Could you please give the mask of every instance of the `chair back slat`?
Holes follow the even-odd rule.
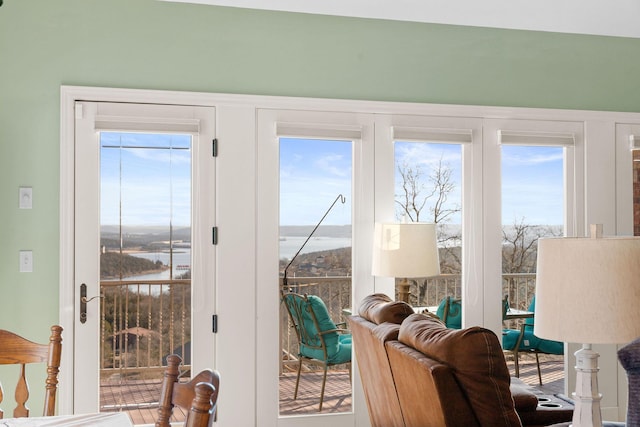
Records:
[[[161,393],[159,401],[158,418],[155,424],[156,427],[169,427],[174,406],[177,406],[188,413],[185,427],[207,427],[212,425],[216,415],[219,386],[220,379],[218,372],[209,369],[201,371],[188,382],[184,383],[179,383],[179,367],[182,361],[180,357],[174,354],[167,357],[167,368],[164,374]]]
[[[47,363],[47,375],[44,386],[45,394],[43,415],[50,416],[55,415],[55,406],[62,347],[62,327],[55,325],[51,327],[51,333],[48,344],[42,344],[31,341],[12,332],[0,329],[0,365],[19,365],[20,371],[14,394],[15,396],[16,406],[13,411],[13,417],[28,417],[30,412],[27,403],[30,394],[26,376],[26,365],[36,363]],[[0,383],[0,405],[4,400],[4,392]],[[0,408],[0,418],[4,417],[4,412]]]
[[[13,417],[28,417],[29,413],[26,403],[29,397],[29,391],[26,378],[25,371],[25,364],[20,364],[20,374],[18,382],[16,386],[15,394],[15,398],[17,406],[14,410]]]

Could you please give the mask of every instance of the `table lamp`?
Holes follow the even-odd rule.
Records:
[[[628,342],[640,336],[640,237],[602,237],[602,225],[591,225],[591,238],[547,238],[539,240],[536,285],[536,302],[534,334],[540,337],[564,342],[583,343],[581,349],[576,352],[576,390],[573,395],[575,404],[572,427],[602,427],[602,422],[597,377],[599,354],[592,350],[592,344],[614,344]]]
[[[372,274],[376,276],[397,277],[402,278],[398,288],[399,299],[409,303],[409,284],[407,278],[436,276],[440,274],[439,259],[436,236],[436,225],[428,223],[376,223],[373,248]]]

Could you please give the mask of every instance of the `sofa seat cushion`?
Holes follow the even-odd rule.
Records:
[[[393,301],[387,294],[376,293],[368,296],[363,299],[357,313],[365,319],[376,324],[381,324],[385,322],[400,324],[405,318],[414,313],[413,308],[405,302],[401,301]]]
[[[414,314],[405,319],[400,328],[398,340],[406,345],[412,347],[433,359],[449,366],[473,409],[482,427],[521,426],[521,422],[514,408],[514,403],[510,390],[510,376],[498,337],[490,330],[479,327],[474,327],[457,330],[447,328],[440,322],[428,316]]]

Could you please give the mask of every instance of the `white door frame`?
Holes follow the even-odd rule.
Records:
[[[229,285],[219,286],[218,300],[235,302],[217,308],[220,329],[230,328],[243,333],[242,341],[232,333],[229,338],[221,334],[217,338],[219,348],[233,348],[231,355],[217,353],[216,358],[223,377],[224,392],[220,396],[219,422],[225,425],[231,414],[236,422],[228,425],[275,425],[276,421],[257,411],[257,402],[265,397],[257,395],[256,344],[258,340],[256,329],[262,313],[256,297],[259,284],[257,267],[264,266],[264,255],[257,252],[257,229],[260,217],[256,207],[257,202],[256,111],[260,109],[280,109],[358,113],[375,115],[394,114],[445,116],[487,119],[510,119],[579,121],[584,123],[585,135],[584,155],[575,154],[584,160],[585,169],[576,171],[576,234],[581,236],[585,223],[600,222],[614,228],[616,219],[615,196],[615,123],[640,124],[640,114],[614,112],[408,103],[279,97],[63,86],[61,91],[60,204],[60,321],[66,342],[73,341],[73,287],[64,285],[73,282],[74,174],[73,170],[74,102],[79,100],[215,106],[220,144],[216,195],[218,200],[217,217],[219,223],[242,224],[222,231],[218,251],[218,266],[216,282]],[[63,349],[59,406],[59,413],[72,413],[72,353]],[[366,277],[364,283],[358,283],[353,293],[356,300],[373,289],[373,278]],[[499,300],[493,305],[485,300],[484,310],[499,312]],[[243,378],[243,381],[228,382],[224,379]],[[356,387],[355,401],[361,398]],[[613,395],[607,386],[606,395]]]
[[[192,138],[191,193],[191,233],[195,238],[192,242],[192,262],[191,345],[191,364],[194,372],[214,366],[215,342],[208,320],[214,311],[215,297],[215,248],[209,236],[215,223],[215,158],[212,154],[211,140],[215,137],[215,109],[211,107],[174,106],[151,104],[95,102],[84,101],[76,103],[75,166],[75,221],[75,248],[74,289],[78,290],[82,283],[86,285],[87,298],[95,301],[87,303],[86,318],[81,322],[77,314],[74,320],[74,339],[72,345],[74,353],[74,371],[84,373],[74,386],[74,412],[91,412],[99,410],[99,375],[100,299],[94,299],[100,292],[99,240],[97,235],[100,224],[100,181],[100,153],[99,132],[104,130],[126,132],[171,133],[189,134]],[[80,301],[76,298],[76,312]]]
[[[117,113],[126,120],[115,126],[130,126],[134,122],[139,126],[148,126],[150,131],[171,131],[171,128],[183,129],[188,121],[194,137],[192,175],[197,178],[193,184],[193,195],[203,192],[211,193],[212,197],[192,197],[192,231],[194,235],[207,236],[215,222],[215,164],[209,141],[215,136],[215,110],[211,108],[124,103],[86,102],[75,102],[75,111],[72,117],[74,124],[81,123],[71,135],[66,134],[68,128],[64,127],[65,136],[62,140],[62,145],[65,149],[61,158],[61,180],[69,185],[61,187],[61,242],[61,282],[60,293],[61,321],[65,331],[66,350],[63,354],[63,370],[66,380],[61,383],[60,413],[95,411],[99,408],[98,393],[94,395],[88,390],[74,391],[74,373],[78,368],[76,364],[83,360],[97,360],[97,345],[86,348],[77,348],[78,342],[86,343],[98,336],[98,301],[88,304],[86,324],[80,325],[78,320],[77,293],[81,282],[87,282],[88,298],[98,294],[99,267],[89,263],[75,264],[75,246],[79,243],[74,237],[75,231],[83,222],[90,221],[84,226],[94,228],[99,224],[99,212],[94,212],[99,205],[99,192],[89,192],[80,200],[75,200],[77,187],[76,179],[77,167],[85,167],[83,162],[78,163],[64,154],[84,156],[98,161],[98,142],[77,145],[76,137],[86,141],[96,140],[94,122],[98,108],[102,108],[100,113],[114,121]],[[198,370],[215,366],[215,342],[209,322],[193,322],[194,319],[209,318],[214,313],[215,293],[215,248],[209,240],[198,245],[198,250],[193,253],[194,263],[192,274],[194,282],[202,285],[192,294],[196,303],[192,305],[192,336],[200,337],[192,352],[192,366]],[[90,169],[82,172],[83,182],[88,181],[91,186],[99,188],[98,164],[86,164]],[[83,376],[81,383],[97,390],[98,372],[94,375]],[[165,118],[155,123],[143,123],[147,115]],[[85,154],[80,154],[77,149],[82,149]],[[93,248],[96,254],[100,248]]]
[[[237,165],[255,165],[255,106],[257,97],[183,92],[63,86],[61,90],[60,169],[60,251],[59,302],[60,324],[64,327],[64,342],[73,343],[75,334],[74,325],[74,302],[77,297],[73,285],[74,279],[74,131],[75,119],[74,106],[76,101],[114,102],[216,107],[216,123],[223,122],[228,125],[216,130],[217,138],[221,141],[216,168],[216,218],[218,225],[227,224],[221,229],[217,248],[215,282],[230,284],[226,286],[217,286],[215,312],[219,318],[214,368],[224,373],[224,378],[237,381],[224,381],[224,391],[219,398],[218,422],[222,425],[253,425],[257,422],[255,393],[247,393],[247,389],[255,391],[255,315],[255,251],[247,248],[255,248],[255,171],[251,166],[240,174]],[[73,397],[73,348],[68,344],[62,354],[58,408],[59,414],[69,414],[74,412]],[[238,332],[242,331],[243,340],[238,340]],[[210,319],[203,324],[210,327]]]

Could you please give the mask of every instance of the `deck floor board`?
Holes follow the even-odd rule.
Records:
[[[146,381],[140,380],[124,383],[118,379],[101,383],[101,411],[127,411],[135,424],[151,424],[155,422],[161,385],[160,380]],[[281,416],[313,415],[318,413],[322,374],[318,372],[303,373],[300,383],[299,395],[297,399],[293,400],[296,376],[296,372],[282,374],[279,383],[280,409]],[[539,386],[534,356],[522,355],[520,365],[520,379],[532,387],[541,394],[564,394],[563,356],[541,356],[541,367],[544,385]],[[351,383],[348,370],[329,370],[322,414],[352,412]],[[508,359],[507,364],[512,375],[514,375],[514,363]],[[184,414],[180,413],[175,417],[177,421],[184,419]]]

